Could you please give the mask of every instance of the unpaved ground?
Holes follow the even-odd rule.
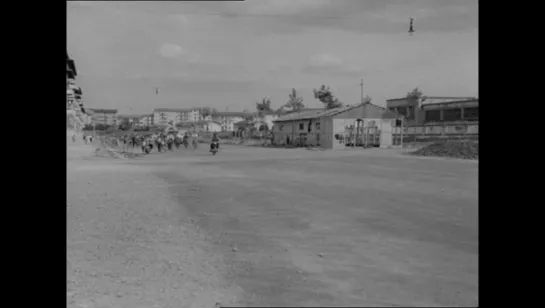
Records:
[[[203,264],[211,264],[205,271],[214,277],[213,283],[204,283],[209,290],[218,288],[218,297],[236,299],[236,305],[245,306],[315,306],[320,305],[353,306],[478,306],[478,244],[477,163],[452,160],[406,157],[394,151],[372,150],[337,152],[254,148],[225,146],[217,156],[210,156],[202,147],[197,150],[151,155],[125,162],[109,162],[105,165],[120,166],[114,171],[88,171],[78,171],[75,181],[81,183],[83,175],[95,174],[98,182],[109,187],[109,199],[103,199],[104,206],[135,194],[133,201],[114,207],[106,217],[114,224],[132,230],[145,223],[148,213],[155,213],[155,224],[169,221],[180,232],[162,237],[175,242],[184,252],[194,241],[198,243],[196,253],[202,257],[186,264],[195,275],[190,286],[203,284],[202,271],[194,270]],[[159,233],[143,229],[124,241],[141,242],[143,238],[160,238]],[[90,207],[85,210],[88,225],[99,216],[100,211]],[[144,283],[142,289],[156,290],[155,284],[170,284],[158,278]],[[111,267],[121,271],[131,267],[112,259]],[[72,257],[78,265],[87,253],[82,251]],[[149,296],[166,299],[173,296],[154,291]],[[157,242],[151,245],[156,252],[169,243]],[[133,183],[119,192],[114,183]],[[96,229],[95,234],[115,234],[110,229]],[[87,193],[87,198],[104,192],[98,188]],[[115,174],[118,180],[104,180],[104,174]],[[98,263],[92,268],[104,271],[102,263]],[[194,221],[195,226],[187,225],[188,219]],[[90,166],[104,165],[93,161]],[[127,251],[121,245],[116,251]],[[164,253],[175,260],[175,254]],[[121,180],[127,174],[131,180]]]
[[[214,307],[216,303],[234,305],[240,288],[221,277],[222,260],[212,251],[199,230],[193,226],[178,203],[171,198],[167,188],[168,184],[150,174],[149,169],[133,166],[125,166],[119,162],[90,156],[92,149],[88,147],[69,146],[68,156],[67,237],[67,307]]]

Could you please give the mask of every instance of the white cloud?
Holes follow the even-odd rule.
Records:
[[[164,43],[159,49],[159,53],[162,57],[166,58],[177,59],[183,59],[184,62],[190,64],[197,64],[201,63],[201,56],[198,54],[184,50],[181,46],[174,44],[168,43]]]
[[[340,66],[343,64],[343,60],[339,57],[331,54],[318,54],[320,55],[315,55],[311,57],[308,64],[311,66],[316,67],[323,67]]]
[[[167,43],[165,43],[160,47],[159,52],[162,57],[169,58],[176,58],[180,56],[184,53],[183,49],[179,45]]]

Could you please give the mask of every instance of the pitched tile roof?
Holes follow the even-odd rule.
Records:
[[[381,116],[381,118],[396,118],[400,116],[396,113],[391,111],[386,110],[386,108],[370,103],[363,103],[355,105],[347,105],[342,107],[330,109],[320,109],[316,110],[306,111],[291,113],[285,116],[278,118],[273,122],[284,122],[289,121],[302,120],[313,119],[326,116],[334,116],[359,107],[367,105],[383,110],[384,112]]]
[[[227,111],[223,112],[222,111],[218,111],[211,114],[213,116],[221,116],[236,117],[240,117],[253,116],[254,114],[255,113],[247,112],[231,112]]]

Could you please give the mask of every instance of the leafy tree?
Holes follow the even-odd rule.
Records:
[[[293,88],[291,93],[289,95],[289,99],[287,103],[283,106],[290,108],[294,111],[298,111],[305,107],[303,103],[303,98],[298,96],[295,88]]]
[[[313,90],[315,98],[317,99],[324,104],[326,109],[331,109],[341,107],[343,106],[342,102],[339,101],[332,93],[329,87],[324,86],[323,84],[318,90],[315,89]]]
[[[409,99],[418,99],[422,97],[423,95],[422,91],[417,87],[410,92],[408,92],[406,97]]]
[[[211,115],[212,113],[212,112],[211,108],[207,107],[205,107],[201,109],[201,115],[203,119]]]
[[[271,106],[271,100],[268,98],[263,98],[261,102],[256,102],[256,108],[258,112],[267,111],[272,111]]]
[[[132,124],[127,121],[123,121],[119,126],[119,130],[126,131],[131,129],[132,128]]]

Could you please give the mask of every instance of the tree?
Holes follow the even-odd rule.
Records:
[[[406,97],[409,99],[418,99],[422,97],[423,95],[422,91],[417,87],[410,92],[408,92]]]
[[[131,129],[133,125],[127,121],[124,121],[118,126],[119,130],[123,131],[127,131]]]
[[[201,115],[203,119],[206,118],[212,114],[212,110],[208,107],[203,107],[201,111]]]
[[[341,107],[343,106],[342,102],[341,102],[336,98],[334,96],[330,90],[330,88],[325,86],[326,85],[322,85],[319,90],[313,89],[314,94],[315,98],[322,102],[325,106],[326,109],[331,109]]]
[[[161,112],[159,116],[160,116],[161,122],[165,122],[167,121],[167,117],[166,113],[162,112]]]
[[[371,103],[372,101],[372,97],[371,97],[368,95],[367,95],[362,99],[362,103]]]
[[[258,112],[267,111],[272,111],[271,106],[271,102],[269,98],[263,98],[261,102],[256,102],[256,108]]]
[[[289,94],[289,98],[288,102],[283,106],[290,108],[291,108],[292,111],[299,111],[305,107],[303,103],[303,98],[298,96],[295,88],[293,88],[291,93]]]

